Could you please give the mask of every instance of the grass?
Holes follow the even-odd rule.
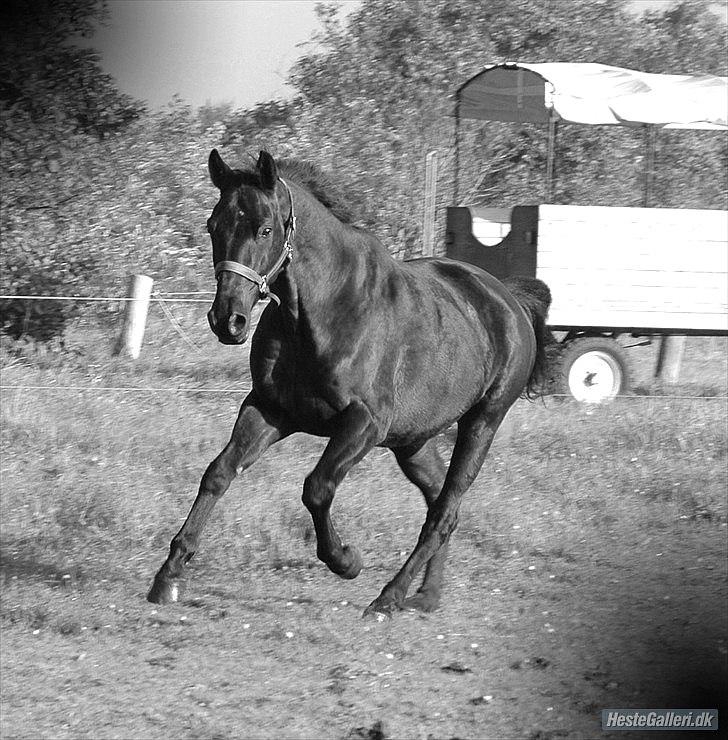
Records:
[[[726,655],[725,633],[714,626],[725,612],[727,401],[682,396],[724,393],[725,358],[718,340],[688,345],[685,382],[669,398],[641,395],[592,409],[556,399],[515,405],[499,433],[481,475],[465,498],[451,553],[444,608],[430,618],[402,614],[386,629],[366,631],[357,616],[401,564],[416,540],[425,512],[420,495],[404,479],[388,451],[376,449],[350,473],[337,494],[333,515],[344,536],[361,549],[366,569],[354,583],[337,580],[316,560],[312,526],[300,499],[302,482],[323,449],[324,441],[297,435],[274,447],[232,487],[212,516],[193,564],[189,592],[182,606],[154,610],[142,598],[195,494],[201,474],[229,436],[247,377],[244,352],[217,345],[194,311],[179,317],[201,350],[193,352],[161,322],[152,321],[141,361],[109,357],[112,336],[82,326],[69,336],[66,353],[5,346],[2,384],[85,386],[94,390],[2,391],[1,626],[17,657],[4,659],[3,737],[242,737],[366,737],[381,719],[390,737],[482,737],[485,715],[491,736],[554,737],[593,735],[592,716],[610,700],[624,707],[647,701],[659,675],[677,675],[686,687],[692,674],[670,668],[688,642],[708,676],[716,654]],[[105,391],[103,387],[228,388],[217,394]],[[472,667],[471,673],[441,672],[454,661]],[[452,432],[437,440],[447,454]],[[59,689],[72,678],[81,689]]]
[[[151,551],[161,553],[191,503],[203,470],[227,440],[242,395],[233,392],[249,383],[241,350],[232,362],[230,349],[213,344],[204,358],[157,340],[162,328],[154,323],[142,362],[104,357],[107,347],[97,340],[63,355],[22,355],[6,365],[2,381],[7,384],[87,386],[85,391],[4,391],[2,414],[3,474],[2,540],[8,548],[48,560],[61,550],[68,563],[95,557],[97,547],[140,558]],[[536,522],[527,528],[533,547],[548,549],[538,538],[538,523],[561,528],[622,520],[638,509],[665,522],[705,520],[725,522],[726,400],[638,397],[591,409],[558,400],[516,404],[498,437],[481,477],[483,493],[466,497],[459,536],[496,554],[525,544],[518,542],[518,522]],[[231,551],[253,563],[312,559],[311,526],[300,501],[300,485],[321,452],[323,441],[297,436],[269,452],[252,470],[250,483],[236,482],[209,526],[216,540],[215,551]],[[399,543],[388,555],[390,568],[413,541],[423,516],[423,505],[384,450],[376,450],[350,475],[336,501],[347,530],[353,533],[374,532],[361,540],[374,546],[367,556],[381,559],[377,539]],[[228,394],[106,392],[102,386],[159,388],[174,387],[229,387]],[[480,542],[482,528],[496,532],[492,543]],[[453,435],[443,435],[440,443],[446,455]]]

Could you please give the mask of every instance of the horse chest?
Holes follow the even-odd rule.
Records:
[[[279,343],[270,343],[267,352],[251,353],[251,373],[256,394],[269,405],[285,412],[293,427],[300,431],[312,434],[327,436],[328,425],[349,403],[350,391],[324,367],[319,367],[308,357],[302,358],[289,346]]]

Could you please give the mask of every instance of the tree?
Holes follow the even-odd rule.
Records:
[[[356,199],[364,224],[375,230],[395,254],[414,255],[419,251],[425,153],[437,148],[445,158],[439,185],[439,207],[452,202],[453,94],[457,87],[487,64],[507,60],[537,61],[592,61],[655,72],[725,73],[725,30],[717,24],[704,0],[690,0],[646,16],[635,15],[628,0],[598,0],[588,3],[566,3],[559,0],[491,0],[482,4],[467,0],[366,0],[342,22],[334,5],[319,6],[322,29],[315,48],[295,65],[289,81],[297,92],[295,113],[285,126],[263,126],[258,137],[277,145],[283,153],[307,157],[336,172]],[[463,126],[465,161],[461,163],[462,193],[471,190],[474,200],[504,204],[539,202],[546,163],[546,131],[536,125],[469,125]],[[642,134],[624,129],[564,126],[560,140],[557,198],[565,202],[640,203]],[[690,163],[712,159],[716,169],[725,161],[725,147],[716,137],[691,139],[673,154],[663,147],[658,154],[662,165],[674,170],[675,158],[688,165],[689,173],[673,179],[671,190],[659,190],[661,204],[670,205],[687,184],[700,189],[693,198],[707,205],[722,205],[726,194],[722,175],[707,186],[699,184]]]
[[[6,0],[0,10],[0,80],[0,101],[2,148],[0,153],[2,210],[0,216],[3,244],[3,265],[0,288],[3,294],[43,293],[63,293],[68,286],[78,286],[103,265],[104,251],[97,244],[90,247],[97,210],[92,202],[100,193],[93,183],[101,168],[104,139],[125,129],[143,114],[143,106],[118,92],[109,77],[101,72],[95,52],[78,48],[67,43],[76,36],[90,35],[94,23],[104,17],[104,5],[96,0]],[[77,304],[31,303],[15,299],[2,301],[3,330],[17,337],[26,332],[42,340],[58,335],[69,318],[80,308]]]
[[[660,12],[645,13],[644,24],[648,30],[638,41],[637,52],[642,60],[644,71],[683,74],[712,74],[720,76],[728,76],[728,27],[712,12],[710,0],[691,0],[669,6]],[[700,208],[728,208],[728,142],[724,132],[678,131],[660,131],[657,138],[655,200],[660,205]]]
[[[436,148],[441,154],[438,193],[441,229],[443,206],[453,203],[453,92],[488,63],[509,59],[528,61],[593,61],[655,72],[726,74],[726,28],[713,18],[706,0],[689,0],[637,17],[628,0],[593,0],[588,3],[521,0],[365,0],[343,20],[333,5],[320,5],[321,32],[290,74],[295,96],[287,101],[270,101],[239,112],[226,105],[194,109],[175,99],[165,111],[152,114],[122,93],[100,69],[95,51],[74,47],[73,38],[90,34],[105,12],[102,0],[7,0],[0,8],[0,102],[2,146],[0,161],[1,293],[117,294],[130,271],[145,271],[175,290],[197,288],[211,276],[205,218],[216,197],[205,172],[209,149],[225,144],[230,158],[242,163],[261,147],[277,155],[309,159],[334,174],[359,215],[357,223],[375,231],[398,257],[419,254],[425,153]],[[546,133],[536,125],[463,125],[461,188],[475,202],[509,205],[540,202],[546,158]],[[563,126],[559,137],[557,197],[561,202],[632,204],[640,201],[642,135],[625,128]],[[658,140],[655,196],[659,205],[726,206],[728,155],[724,135],[662,132]],[[78,305],[11,301],[2,302],[4,331],[44,338],[58,336]]]
[[[92,36],[95,23],[102,22],[107,18],[106,4],[101,0],[6,0],[0,9],[0,77],[3,81],[0,97],[6,107],[6,115],[21,117],[35,129],[45,133],[55,131],[62,136],[67,130],[94,135],[100,138],[112,131],[119,130],[140,116],[145,107],[116,89],[111,78],[102,72],[97,52],[72,45],[73,38]]]

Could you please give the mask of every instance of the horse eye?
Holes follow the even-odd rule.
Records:
[[[270,236],[272,230],[271,229],[266,227],[261,230],[261,236],[264,238],[268,238],[266,237]]]

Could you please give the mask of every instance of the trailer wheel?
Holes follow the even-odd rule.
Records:
[[[613,339],[606,337],[583,337],[568,341],[561,357],[559,379],[560,392],[571,395],[575,400],[584,403],[602,403],[610,401],[625,391],[629,386],[628,367],[624,351]]]

